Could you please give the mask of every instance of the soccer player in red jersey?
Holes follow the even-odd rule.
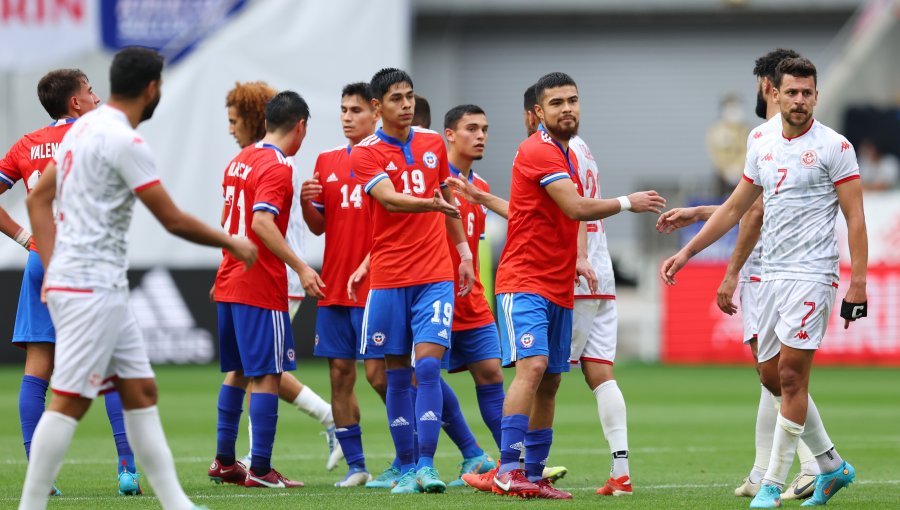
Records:
[[[316,272],[296,256],[285,240],[293,196],[292,168],[288,158],[298,151],[305,136],[309,111],[306,103],[296,92],[286,91],[275,95],[266,105],[266,136],[260,141],[243,149],[226,168],[223,183],[225,201],[223,229],[234,237],[248,238],[260,247],[258,264],[246,272],[234,257],[225,252],[217,275],[214,293],[219,317],[220,362],[222,372],[232,372],[237,386],[223,384],[220,391],[217,455],[209,471],[209,477],[250,487],[286,488],[301,487],[302,483],[289,480],[271,467],[271,458],[276,429],[278,398],[281,374],[296,367],[288,308],[286,263],[298,273],[307,292],[314,297],[322,298],[324,284]],[[235,458],[234,450],[244,390],[252,378],[253,384],[250,405],[253,441],[251,465],[247,471]],[[233,402],[237,402],[238,413],[233,412]]]
[[[229,127],[229,132],[242,149],[257,142],[265,136],[265,104],[278,93],[265,82],[254,82],[236,83],[226,96],[226,104]],[[334,437],[335,431],[330,405],[321,398],[312,388],[303,384],[290,372],[284,372],[279,385],[279,397],[319,422],[325,427],[329,454],[326,469],[333,469],[342,456],[342,452]],[[297,196],[300,189],[298,171],[295,167],[293,177],[295,193],[292,209],[296,211],[289,220],[286,239],[292,250],[302,259],[302,243],[298,226],[302,226],[303,221],[299,211]],[[289,315],[292,321],[299,308],[304,291],[296,273],[288,266]],[[252,421],[248,419],[248,427],[250,438],[248,453],[240,460],[246,467],[251,463],[252,435]],[[240,402],[220,402],[220,407],[224,406],[227,413],[241,413]],[[223,383],[230,386],[241,386],[230,372]]]
[[[349,143],[321,153],[316,162],[313,178],[303,183],[301,198],[303,216],[313,235],[326,235],[322,272],[322,278],[328,288],[341,289],[371,250],[371,221],[368,204],[360,182],[350,164],[352,147],[374,133],[378,117],[371,102],[372,97],[367,83],[351,83],[342,90],[340,117],[344,134]],[[361,301],[353,300],[342,292],[332,292],[318,302],[314,354],[328,359],[332,392],[331,405],[337,430],[336,435],[349,467],[348,474],[334,486],[345,487],[362,485],[372,480],[366,465],[361,439],[360,410],[354,391],[358,358],[363,360],[368,381],[384,401],[386,390],[384,359],[377,349],[368,349],[364,355],[360,353],[364,302],[368,294],[368,281],[363,281],[357,292]]]
[[[375,73],[370,83],[374,105],[382,116],[383,128],[357,145],[351,153],[351,164],[372,199],[373,243],[370,255],[370,289],[363,322],[363,354],[371,344],[383,349],[387,371],[387,401],[388,419],[403,473],[392,493],[443,492],[446,488],[432,466],[440,429],[443,401],[440,380],[440,360],[450,344],[454,295],[454,273],[445,238],[449,234],[461,257],[459,295],[470,292],[474,277],[472,258],[451,192],[444,183],[450,172],[443,138],[437,132],[411,127],[415,103],[412,79],[403,70],[388,68]],[[414,410],[409,395],[412,377],[410,353],[415,355],[415,367],[418,389]],[[414,463],[412,418],[417,417],[419,461]]]
[[[534,88],[538,101],[535,111],[541,122],[541,129],[521,144],[513,164],[507,240],[498,269],[496,290],[503,312],[500,328],[504,365],[515,363],[516,373],[506,397],[502,424],[501,465],[494,481],[494,492],[524,496],[569,499],[571,495],[555,489],[543,477],[542,469],[552,444],[552,423],[560,373],[568,371],[572,330],[573,284],[576,274],[578,222],[604,218],[625,210],[658,212],[666,201],[653,191],[635,193],[615,199],[583,198],[574,156],[569,154],[569,139],[577,133],[580,110],[578,92],[574,79],[563,73],[551,73],[540,78]],[[519,467],[519,452],[525,448],[527,472]]]
[[[23,246],[29,253],[21,290],[12,342],[26,351],[26,363],[19,396],[20,421],[26,453],[29,457],[32,437],[36,426],[45,407],[46,395],[53,366],[55,331],[46,305],[39,299],[44,270],[34,241],[28,231],[14,220],[0,206],[0,231]],[[61,69],[47,73],[38,83],[38,98],[54,122],[49,125],[23,136],[0,162],[0,195],[19,181],[23,180],[27,194],[34,188],[44,169],[52,159],[63,136],[80,116],[95,109],[100,102],[84,73],[76,69]],[[121,401],[117,392],[111,391],[105,395],[105,402],[118,453],[119,490],[121,494],[140,494],[140,488],[132,451],[127,439],[123,419]],[[59,494],[58,489],[54,487],[53,494]]]

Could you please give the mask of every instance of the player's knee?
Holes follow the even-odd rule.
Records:
[[[768,367],[764,364],[761,364],[756,367],[760,377],[760,381],[764,387],[770,391],[773,395],[780,396],[781,394],[781,383],[778,372],[772,367]]]
[[[802,391],[806,391],[808,381],[806,381],[802,374],[792,367],[788,366],[780,366],[778,372],[782,394],[795,394]]]
[[[440,359],[433,357],[426,357],[416,360],[415,375],[420,385],[436,382],[440,376]]]
[[[546,398],[550,398],[555,397],[561,382],[560,374],[545,374],[538,387],[537,392],[539,394]]]
[[[334,360],[331,365],[330,370],[331,384],[333,393],[346,394],[352,392],[356,379],[356,372],[355,361],[351,360]]]
[[[386,377],[384,371],[370,370],[367,369],[366,374],[367,381],[376,392],[383,397],[386,393],[387,385]]]

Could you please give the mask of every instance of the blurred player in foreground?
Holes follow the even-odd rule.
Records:
[[[729,199],[714,213],[698,234],[678,253],[664,262],[659,275],[668,285],[675,285],[674,275],[694,256],[732,228],[761,193],[764,201],[762,275],[759,301],[761,305],[758,352],[760,380],[773,394],[780,407],[769,464],[758,492],[750,504],[751,509],[781,507],[781,493],[801,435],[817,460],[821,473],[816,478],[814,495],[800,506],[823,506],[832,496],[855,479],[854,468],[840,457],[827,434],[818,411],[808,393],[809,378],[815,352],[822,343],[838,287],[839,257],[833,228],[839,205],[848,223],[851,264],[851,282],[840,311],[847,328],[852,320],[866,316],[866,283],[867,239],[858,166],[853,148],[845,138],[812,118],[817,99],[815,66],[805,58],[787,58],[776,66],[773,95],[781,110],[781,131],[762,135],[748,153],[744,176]]]
[[[245,267],[254,264],[257,248],[245,239],[236,239],[180,211],[160,184],[149,146],[135,130],[140,123],[150,118],[161,97],[162,56],[145,48],[126,48],[115,55],[111,68],[111,96],[108,104],[84,116],[62,140],[53,163],[49,165],[27,201],[42,262],[47,268],[44,285],[51,316],[57,329],[56,368],[51,381],[54,398],[38,424],[32,444],[32,451],[19,510],[43,509],[47,506],[48,488],[59,471],[78,424],[97,395],[115,385],[122,399],[127,434],[162,507],[168,510],[195,509],[180,486],[157,410],[157,389],[138,325],[128,305],[126,238],[137,196],[168,231],[197,244],[223,247]],[[53,200],[57,207],[54,226]]]
[[[229,131],[242,150],[265,137],[265,104],[278,93],[265,82],[254,82],[236,83],[226,96],[226,103],[229,126]],[[334,424],[330,405],[309,387],[303,384],[291,373],[285,372],[282,376],[278,392],[280,399],[294,406],[322,424],[325,430],[329,453],[326,469],[333,469],[340,460],[342,453],[334,438]],[[296,212],[290,216],[286,239],[292,250],[302,261],[303,255],[303,222],[299,204],[300,170],[294,167],[292,180],[295,192],[291,210]],[[295,271],[287,266],[288,283],[289,317],[293,320],[302,302],[305,292]],[[242,413],[241,402],[235,404],[230,395],[220,405],[228,413]],[[248,420],[248,432],[250,440],[248,454],[240,460],[245,467],[250,465],[252,456],[249,452],[252,447],[252,420]],[[223,383],[230,386],[238,386],[230,372]]]
[[[341,291],[370,251],[372,230],[368,202],[362,190],[362,185],[350,165],[350,155],[354,146],[375,132],[378,116],[371,102],[372,96],[367,83],[353,83],[343,87],[340,106],[340,119],[347,144],[319,154],[312,179],[302,183],[301,204],[303,216],[312,233],[325,236],[322,276],[327,288],[335,289],[318,302],[314,355],[327,359],[330,367],[331,405],[337,430],[336,435],[348,464],[348,473],[334,486],[347,487],[363,485],[371,481],[363,449],[359,405],[354,391],[357,375],[357,360],[364,360],[366,379],[384,401],[386,393],[386,380],[383,356],[375,348],[361,354],[362,324],[365,301],[368,295],[368,280],[363,281],[357,291],[357,301]]]
[[[763,199],[761,195],[741,219],[738,237],[724,277],[717,293],[717,304],[723,312],[731,315],[738,311],[732,299],[738,282],[741,286],[739,295],[744,329],[744,342],[757,360],[759,317],[762,304],[759,300],[762,245],[760,234],[763,218]],[[801,56],[796,51],[785,49],[776,49],[757,59],[753,71],[757,79],[757,99],[756,114],[767,121],[749,133],[747,141],[748,152],[752,151],[755,144],[766,135],[777,133],[782,129],[779,104],[773,99],[775,69],[782,60]],[[751,471],[734,493],[740,497],[755,497],[769,462],[778,410],[773,394],[762,384],[755,430],[755,459]],[[818,465],[811,451],[801,439],[796,447],[801,469],[782,495],[782,499],[805,499],[812,495],[816,476],[819,472]],[[675,229],[708,219],[719,206],[699,206],[673,209],[660,216],[657,226],[661,232],[671,233]]]

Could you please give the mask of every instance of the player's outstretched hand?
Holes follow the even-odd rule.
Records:
[[[576,263],[576,275],[575,282],[579,287],[582,285],[581,281],[581,277],[585,278],[586,281],[591,294],[596,294],[598,287],[598,278],[596,273],[589,261],[585,258],[579,257]]]
[[[302,183],[300,196],[301,202],[307,202],[317,197],[321,194],[323,188],[321,183],[319,180],[319,175],[316,171],[313,175],[311,179],[307,180]]]
[[[726,275],[719,287],[717,293],[717,305],[721,311],[729,315],[733,315],[737,312],[737,307],[733,301],[733,296],[738,282],[731,275]]]
[[[467,201],[471,203],[482,204],[485,196],[485,193],[467,180],[464,180],[453,177],[448,177],[445,181],[451,189],[463,197]]]
[[[357,303],[357,290],[362,281],[367,277],[368,269],[362,263],[350,276],[347,283],[347,294],[348,298]]]
[[[637,192],[631,194],[627,197],[631,204],[631,211],[636,213],[647,212],[652,212],[659,214],[666,204],[666,200],[655,191],[651,190],[649,191]]]
[[[308,266],[307,266],[298,273],[302,285],[308,296],[314,297],[318,299],[323,299],[325,296],[322,290],[325,286],[319,275],[315,270]]]
[[[226,248],[234,257],[243,262],[246,270],[248,270],[256,261],[258,253],[258,248],[253,242],[245,238],[231,238],[231,243]]]
[[[470,293],[474,285],[475,277],[473,261],[470,259],[461,261],[459,268],[459,283],[460,289],[458,293],[458,296],[462,297]]]
[[[697,209],[693,207],[686,208],[674,208],[661,214],[657,222],[656,229],[661,233],[670,234],[675,230],[693,224],[700,220]]]
[[[443,197],[440,191],[436,189],[434,191],[434,195],[432,205],[432,210],[437,211],[457,219],[462,218],[458,208],[458,207],[447,202]]]
[[[674,276],[689,260],[688,256],[680,251],[677,254],[664,261],[660,269],[660,273],[659,274],[662,281],[668,285],[675,285],[676,282]]]

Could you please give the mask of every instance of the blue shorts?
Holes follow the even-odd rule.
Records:
[[[362,340],[362,325],[364,314],[364,308],[336,305],[318,307],[317,312],[314,356],[335,359],[369,359],[382,358],[383,355],[377,347],[370,345],[365,354],[360,353]]]
[[[415,344],[422,343],[434,343],[449,349],[452,324],[454,297],[454,286],[452,281],[446,281],[398,288],[382,289],[371,289],[368,295],[363,323],[363,342],[360,353],[366,354],[369,346],[380,347],[383,355],[403,355],[411,353]]]
[[[272,310],[238,303],[217,303],[220,358],[221,372],[240,370],[247,376],[254,377],[291,371],[296,368],[294,345],[291,325],[288,312]]]
[[[442,360],[442,368],[452,373],[466,370],[468,364],[488,359],[501,359],[501,351],[499,335],[495,322],[487,325],[472,329],[460,331],[454,331],[452,335],[452,343],[450,348],[445,354]]]
[[[513,365],[517,360],[535,356],[548,356],[547,373],[560,373],[569,371],[569,358],[571,349],[573,310],[559,306],[539,295],[531,293],[510,293],[496,295],[502,306],[502,317],[500,321],[502,360],[503,366]]]
[[[28,256],[18,303],[12,342],[19,343],[39,342],[56,343],[55,331],[47,305],[41,302],[40,297],[44,274],[44,270],[39,255],[36,251],[30,251]]]

